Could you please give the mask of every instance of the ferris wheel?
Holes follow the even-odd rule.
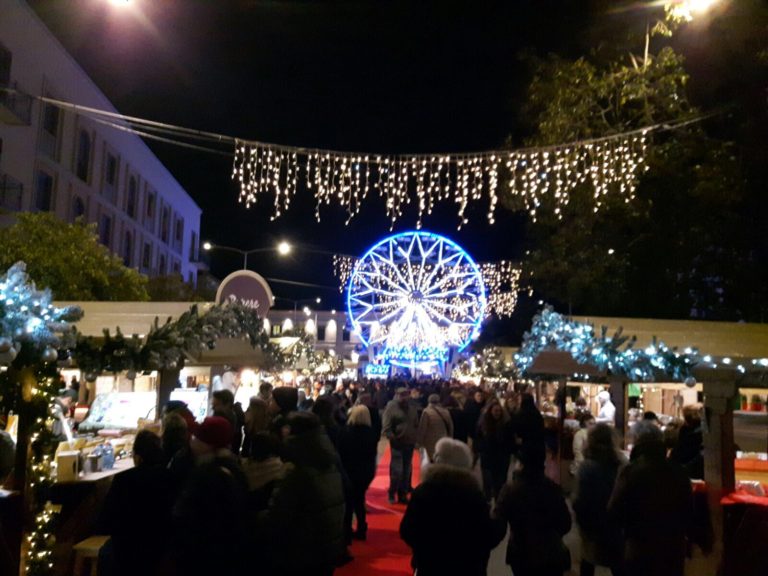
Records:
[[[347,293],[348,312],[354,329],[375,356],[396,365],[435,364],[447,360],[450,347],[462,349],[478,336],[486,310],[486,290],[480,270],[471,257],[456,243],[440,235],[423,231],[411,231],[388,237],[373,246],[356,264],[350,277]]]

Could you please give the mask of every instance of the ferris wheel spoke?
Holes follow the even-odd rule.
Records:
[[[361,281],[365,278],[371,277],[381,281],[382,280],[386,281],[391,287],[400,292],[405,293],[405,290],[407,290],[407,286],[404,287],[405,283],[401,284],[396,283],[390,278],[382,273],[380,269],[374,264],[377,269],[377,272],[371,271],[361,271],[358,273],[362,276]],[[379,290],[381,288],[374,288],[375,290]],[[372,286],[369,283],[368,286]]]
[[[430,290],[425,287],[432,286],[436,276],[442,271],[449,269],[447,265],[454,259],[462,257],[460,253],[452,255],[446,259],[442,259],[442,248],[441,251],[441,257],[435,265],[426,280],[418,288],[424,293],[428,293]]]
[[[376,269],[378,273],[382,275],[383,278],[389,278],[381,271],[380,264],[384,264],[389,269],[391,269],[394,274],[398,278],[401,283],[401,286],[408,287],[409,285],[406,279],[404,278],[396,264],[394,263],[394,259],[386,259],[377,254],[372,253],[373,258],[371,259],[371,263]]]
[[[477,280],[476,276],[461,272],[456,272],[452,271],[432,284],[428,289],[423,292],[426,296],[444,288],[451,282],[459,283],[468,278],[469,280],[469,284],[475,283]]]

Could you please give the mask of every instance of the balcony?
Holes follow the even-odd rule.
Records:
[[[15,125],[29,125],[31,120],[32,97],[19,89],[17,83],[14,82],[10,84],[0,86],[0,123]]]
[[[4,173],[0,172],[0,210],[16,212],[21,211],[22,202],[23,184],[14,178]]]

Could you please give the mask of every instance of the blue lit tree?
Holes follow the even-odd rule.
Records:
[[[689,349],[682,353],[654,339],[652,343],[644,349],[635,349],[636,337],[624,336],[621,328],[608,337],[607,328],[602,326],[600,335],[596,334],[593,324],[573,321],[554,311],[551,306],[545,306],[534,318],[530,332],[525,333],[520,351],[515,355],[515,362],[522,373],[529,369],[537,355],[546,350],[556,350],[568,352],[580,364],[591,364],[606,372],[623,375],[634,381],[653,381],[659,373],[681,381],[690,376],[691,371],[698,361],[699,357],[697,350]]]

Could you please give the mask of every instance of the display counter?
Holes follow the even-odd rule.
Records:
[[[117,461],[112,469],[83,474],[73,481],[55,483],[51,489],[51,502],[62,506],[56,532],[56,545],[54,551],[54,572],[56,576],[68,576],[72,569],[72,548],[78,542],[97,532],[99,517],[112,481],[115,476],[133,467],[133,458],[125,458]]]

